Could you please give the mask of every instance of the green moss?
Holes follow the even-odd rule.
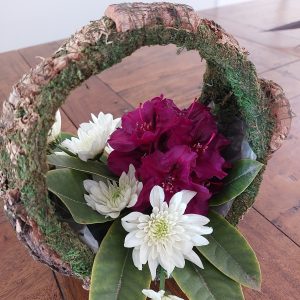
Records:
[[[24,180],[26,177],[27,170],[26,163],[27,160],[25,156],[24,155],[20,155],[18,158],[18,167],[17,171],[18,169],[20,179]]]
[[[48,198],[41,202],[48,205],[36,205],[32,201],[37,193],[34,186],[26,185],[21,190],[21,198],[28,215],[36,221],[39,226],[39,228],[44,235],[46,244],[52,249],[61,255],[62,260],[70,264],[71,267],[74,274],[83,279],[90,275],[92,267],[94,256],[91,250],[86,247],[78,238],[76,234],[72,232],[67,224],[60,223],[56,217],[50,201]]]
[[[225,44],[220,44],[214,31],[210,29],[208,25],[201,25],[196,34],[182,30],[167,29],[161,26],[136,30],[124,33],[111,32],[109,39],[113,44],[105,45],[104,37],[94,45],[87,47],[82,53],[83,59],[71,63],[44,87],[37,98],[37,112],[41,117],[34,132],[26,138],[27,144],[23,145],[23,136],[10,137],[24,148],[25,155],[20,157],[18,161],[18,173],[19,181],[15,182],[16,187],[21,186],[21,199],[28,213],[37,223],[45,237],[45,242],[62,257],[64,261],[70,264],[75,274],[82,278],[90,275],[93,259],[93,254],[78,238],[67,225],[59,221],[51,204],[47,197],[40,199],[40,195],[46,195],[45,181],[38,177],[47,172],[46,159],[46,146],[47,135],[53,121],[55,112],[63,103],[70,91],[92,75],[100,72],[119,62],[125,57],[130,55],[139,48],[146,45],[159,45],[174,44],[181,48],[189,50],[196,49],[207,62],[207,68],[204,78],[204,86],[200,101],[207,103],[212,100],[217,104],[217,111],[221,123],[226,124],[235,113],[245,120],[248,138],[260,161],[264,162],[268,153],[268,146],[273,125],[265,99],[258,83],[254,66],[248,61],[246,56],[238,50]],[[238,220],[253,203],[261,178],[257,178],[250,187],[236,200],[228,217],[233,224],[237,224]],[[114,27],[113,22],[107,18],[103,18],[110,28]],[[63,48],[55,57],[62,56],[68,52]],[[1,151],[1,157],[7,160],[6,154]],[[7,169],[15,167],[7,162]],[[11,179],[15,176],[7,171]],[[40,160],[41,165],[35,163]]]
[[[8,151],[3,150],[1,151],[0,152],[0,161],[2,165],[2,163],[4,164],[8,162],[9,160],[9,156],[7,152]],[[1,144],[1,140],[0,142]]]

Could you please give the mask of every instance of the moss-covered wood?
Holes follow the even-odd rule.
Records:
[[[262,90],[254,67],[236,41],[214,22],[201,19],[187,6],[162,3],[151,5],[143,5],[143,10],[136,4],[115,6],[107,13],[112,19],[105,17],[98,21],[91,22],[62,46],[53,56],[45,60],[16,84],[10,97],[4,104],[3,116],[0,125],[0,147],[2,196],[5,202],[5,209],[19,236],[31,250],[32,254],[55,269],[66,274],[73,274],[83,279],[89,278],[94,255],[77,237],[67,224],[60,222],[48,198],[45,176],[47,170],[46,157],[46,144],[48,131],[53,123],[56,110],[62,105],[70,91],[90,77],[119,62],[142,46],[174,44],[189,50],[196,49],[207,62],[207,68],[204,80],[204,88],[200,100],[207,103],[212,100],[216,103],[221,120],[231,119],[232,112],[244,120],[249,141],[260,161],[265,162],[270,152],[270,144],[274,128],[274,114],[270,108],[270,95],[266,98],[266,90]],[[259,178],[249,190],[236,200],[228,218],[234,225],[252,204],[259,186]],[[128,24],[121,18],[125,12],[132,15],[133,22]],[[149,8],[149,18],[143,16]]]

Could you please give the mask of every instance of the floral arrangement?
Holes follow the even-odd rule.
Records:
[[[230,141],[219,132],[217,121],[211,109],[195,101],[187,109],[179,109],[172,100],[160,96],[146,102],[115,120],[111,114],[92,115],[92,121],[80,125],[77,136],[60,132],[61,121],[59,111],[56,115],[56,121],[48,137],[49,146],[47,183],[50,195],[61,217],[67,219],[83,240],[96,254],[91,277],[90,299],[112,299],[113,295],[118,299],[183,299],[169,293],[165,286],[165,279],[173,278],[189,299],[243,299],[242,286],[259,290],[261,279],[259,265],[253,250],[236,228],[226,221],[222,208],[229,204],[249,186],[262,167],[253,154],[240,160],[233,160],[222,154],[230,145]],[[159,291],[150,289],[151,281],[159,282]]]

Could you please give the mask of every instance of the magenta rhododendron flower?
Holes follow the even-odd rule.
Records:
[[[144,185],[134,209],[142,212],[150,206],[149,197],[151,189],[157,184],[164,189],[167,202],[177,192],[183,190],[190,190],[198,192],[190,202],[187,208],[187,212],[205,215],[208,211],[208,201],[212,194],[212,188],[215,184],[216,179],[222,179],[227,175],[224,170],[226,163],[220,152],[229,142],[218,131],[216,122],[209,108],[197,102],[192,103],[189,108],[180,110],[171,99],[166,99],[161,96],[146,102],[138,108],[122,116],[122,127],[117,129],[111,136],[109,143],[114,150],[109,156],[108,161],[109,168],[117,175],[128,171],[129,165],[133,164],[137,171],[136,176]]]
[[[113,133],[109,142],[112,148],[121,152],[128,152],[138,148],[146,153],[152,152],[153,147],[159,146],[157,144],[161,136],[175,126],[178,121],[178,109],[171,99],[165,99],[161,96],[146,102],[137,109],[131,112],[125,114],[122,118],[122,128],[120,128]]]
[[[188,212],[198,213],[203,215],[207,214],[207,210],[208,206],[207,201],[211,195],[208,189],[201,184],[193,182],[191,175],[196,165],[197,154],[191,150],[187,145],[179,145],[164,153],[160,152],[159,150],[154,152],[154,153],[142,158],[142,164],[138,171],[138,178],[141,178],[141,182],[145,182],[145,186],[141,193],[138,201],[134,208],[137,210],[142,211],[149,206],[149,198],[150,192],[154,185],[159,185],[164,189],[167,202],[169,201],[174,194],[182,190],[191,190],[197,192],[196,196],[192,199],[187,208]]]

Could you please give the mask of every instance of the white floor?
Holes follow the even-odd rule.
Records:
[[[12,50],[65,38],[69,36],[91,20],[98,19],[103,15],[105,9],[109,4],[121,2],[124,1],[91,0],[86,1],[80,0],[0,0],[0,52]],[[183,3],[190,5],[196,10],[201,10],[221,6],[250,1],[247,0],[170,0],[170,2]],[[154,1],[141,0],[144,2],[164,2],[152,0]],[[135,2],[128,0],[123,0],[126,2]]]

